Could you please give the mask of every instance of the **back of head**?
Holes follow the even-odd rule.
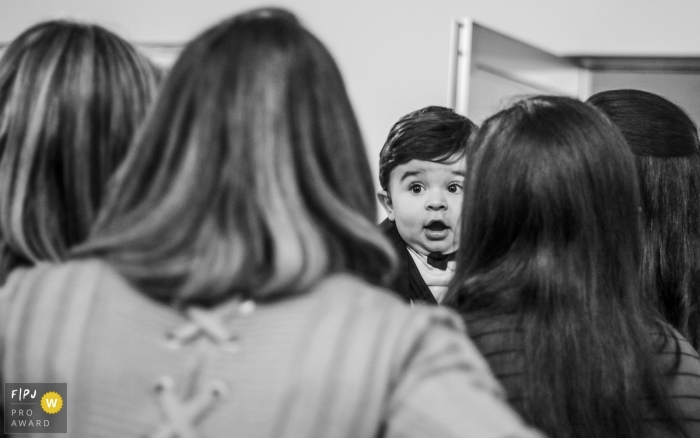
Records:
[[[467,156],[468,167],[463,215],[463,281],[484,270],[503,269],[500,282],[509,282],[508,278],[526,274],[534,282],[533,287],[539,288],[559,275],[582,285],[581,300],[609,299],[608,295],[597,297],[591,294],[600,283],[624,293],[628,281],[633,281],[640,258],[638,205],[639,197],[633,158],[618,130],[599,112],[575,100],[559,97],[538,96],[523,100],[488,119],[481,128]],[[557,294],[562,292],[554,288],[540,293]],[[509,287],[522,288],[518,280]],[[543,295],[542,299],[551,300],[557,297]]]
[[[388,192],[390,176],[393,169],[414,159],[423,161],[444,162],[453,162],[464,156],[468,139],[476,132],[476,125],[467,118],[456,113],[452,109],[436,106],[430,106],[407,114],[394,124],[380,153],[379,170],[380,186]]]
[[[207,30],[188,45],[168,75],[147,125],[119,175],[111,200],[103,212],[91,239],[79,253],[101,255],[145,292],[160,299],[214,304],[240,292],[257,297],[302,291],[330,273],[348,271],[377,282],[387,274],[393,254],[375,226],[376,210],[370,169],[358,127],[339,71],[327,49],[286,10],[262,9],[238,15]]]
[[[69,248],[85,239],[101,204],[107,181],[125,155],[132,136],[144,116],[155,89],[156,72],[154,67],[127,42],[100,26],[62,21],[51,21],[36,25],[25,31],[10,44],[0,62],[0,233],[2,237],[2,279],[16,263],[31,263],[43,260],[59,261],[65,257]]]
[[[630,437],[643,436],[640,422],[646,405],[640,400],[645,396],[664,413],[670,409],[664,403],[664,387],[653,364],[652,349],[648,339],[648,320],[637,296],[637,270],[641,261],[639,196],[633,157],[619,131],[598,110],[572,98],[539,96],[524,99],[486,120],[468,152],[461,246],[458,253],[458,267],[446,303],[467,314],[512,316],[524,333],[523,415],[526,419],[552,436],[573,437],[600,436]]]
[[[662,157],[686,157],[698,153],[698,136],[695,124],[683,109],[667,99],[654,93],[631,89],[616,90],[600,92],[590,97],[587,102],[602,110],[619,128],[633,153],[637,156]]]
[[[587,101],[602,110],[620,129],[629,147],[635,155],[642,195],[642,203],[645,219],[643,277],[646,300],[697,347],[700,343],[700,323],[698,291],[700,287],[700,158],[697,129],[694,123],[684,110],[668,100],[658,95],[638,90],[616,90],[598,93]]]

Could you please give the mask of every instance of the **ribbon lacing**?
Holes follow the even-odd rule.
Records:
[[[233,317],[237,315],[247,315],[253,312],[255,308],[255,304],[252,300],[247,300],[242,302],[238,301],[221,306],[212,310],[196,307],[189,307],[185,312],[189,320],[186,324],[166,334],[166,336],[169,341],[169,345],[176,348],[193,341],[203,336],[214,343],[230,350],[238,350],[238,336],[232,333],[227,326],[227,322]]]
[[[220,381],[210,381],[203,389],[188,400],[181,399],[176,392],[173,379],[167,375],[159,379],[154,388],[159,406],[164,417],[164,421],[150,438],[198,438],[199,436],[195,428],[214,408],[222,400],[228,395],[228,389],[225,383]]]

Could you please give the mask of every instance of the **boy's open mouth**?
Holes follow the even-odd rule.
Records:
[[[437,231],[435,232],[443,231],[448,228],[442,221],[431,221],[425,228],[431,231]]]

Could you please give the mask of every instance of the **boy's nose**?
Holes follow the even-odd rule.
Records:
[[[427,202],[426,207],[429,210],[447,210],[447,205],[445,197],[437,194],[430,197]]]

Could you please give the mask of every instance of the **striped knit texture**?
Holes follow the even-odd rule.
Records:
[[[391,295],[349,276],[331,277],[303,296],[257,305],[252,312],[243,312],[244,306],[231,302],[214,309],[201,309],[182,313],[140,294],[109,267],[95,260],[57,265],[42,264],[30,270],[15,271],[0,292],[0,334],[3,382],[68,382],[69,437],[283,437],[527,437],[540,436],[527,429],[500,397],[501,391],[482,357],[464,336],[461,320],[445,309],[407,306]],[[181,339],[171,333],[186,333]],[[161,380],[173,386],[156,385]]]
[[[471,338],[484,356],[498,379],[508,393],[508,400],[518,413],[523,411],[523,380],[525,375],[524,360],[524,334],[516,325],[512,317],[488,317],[465,315],[465,320]],[[689,437],[700,437],[700,357],[684,337],[667,325],[668,331],[678,339],[680,350],[680,362],[677,373],[669,379],[669,391],[673,400],[680,410],[681,419]],[[664,348],[657,357],[660,370],[670,370],[676,358],[676,343],[673,338],[668,338]],[[668,430],[661,425],[660,420],[655,414],[650,412],[643,420],[647,425],[648,438],[670,437]],[[668,335],[655,331],[650,333],[655,342]],[[576,373],[572,370],[572,379]]]

